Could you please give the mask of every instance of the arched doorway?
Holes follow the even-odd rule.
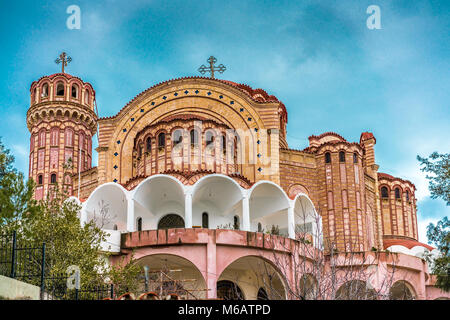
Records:
[[[185,224],[184,219],[180,216],[176,214],[166,214],[168,215],[163,216],[158,223],[158,229],[162,229],[179,228],[184,228]]]
[[[234,282],[227,280],[222,280],[217,282],[217,297],[218,299],[229,300],[244,300],[244,296],[241,289]]]
[[[373,289],[369,289],[365,281],[359,280],[352,280],[344,283],[337,291],[335,297],[336,300],[373,300],[377,298],[376,293]]]
[[[242,299],[251,300],[262,299],[264,296],[264,300],[282,300],[286,299],[285,280],[282,274],[265,258],[258,256],[244,256],[234,261],[225,268],[218,279],[218,284],[224,281],[227,281],[233,283],[239,288],[242,295]],[[219,285],[217,288],[217,295],[219,299]],[[239,291],[233,287],[229,287],[234,290],[235,291]]]
[[[195,264],[189,260],[178,255],[166,254],[156,254],[148,255],[138,259],[136,263],[140,266],[142,266],[144,271],[141,278],[140,287],[138,291],[143,292],[154,292],[162,299],[166,299],[175,295],[182,299],[205,299],[207,296],[206,283],[202,274]]]
[[[415,296],[414,291],[411,285],[405,281],[398,281],[394,283],[390,289],[389,294],[389,298],[392,300],[414,300]]]

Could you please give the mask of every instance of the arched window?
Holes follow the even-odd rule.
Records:
[[[142,219],[143,218],[139,217],[137,219],[137,231],[142,231]]]
[[[59,145],[59,128],[55,127],[51,129],[50,134],[50,144],[53,146]]]
[[[258,226],[258,232],[262,232],[262,225],[259,221]]]
[[[325,163],[331,163],[331,155],[328,151],[326,154],[325,152]]]
[[[182,130],[178,129],[173,132],[172,140],[173,142],[173,146],[175,146],[181,143],[183,138],[182,134]]]
[[[384,198],[388,198],[389,196],[388,192],[388,188],[384,186],[381,189],[381,197]]]
[[[395,189],[395,197],[396,199],[400,199],[401,197],[400,189],[398,187],[396,188]]]
[[[66,128],[65,131],[65,145],[68,146],[73,146],[73,133],[74,133],[72,128]]]
[[[158,136],[158,148],[161,149],[165,148],[165,133],[160,133]]]
[[[358,157],[356,152],[354,153],[353,154],[353,163],[356,163],[354,164],[358,163]]]
[[[223,135],[221,139],[222,139],[222,149],[223,153],[226,153],[226,143],[227,145],[226,141],[226,137]]]
[[[341,162],[345,162],[345,153],[344,151],[340,151],[339,154],[339,161]]]
[[[207,131],[206,134],[206,146],[212,145],[212,144],[214,141],[214,136],[213,132],[209,131]]]
[[[62,82],[58,82],[56,88],[56,95],[59,96],[64,96],[64,84]]]
[[[118,228],[117,224],[114,224],[113,229],[113,230],[117,231],[118,229]]]
[[[406,200],[409,201],[409,190],[406,190]]]
[[[265,289],[261,287],[258,291],[257,298],[257,300],[269,300],[268,297],[267,293]]]
[[[89,104],[89,92],[87,89],[85,92],[84,101],[85,99],[85,104]]]
[[[38,184],[41,185],[43,184],[43,177],[44,176],[40,175],[38,177]]]
[[[193,129],[190,132],[190,137],[191,145],[194,146],[198,145],[198,134],[197,130]]]
[[[202,217],[202,228],[209,228],[209,217],[207,212],[203,212]]]
[[[78,98],[78,86],[77,84],[73,84],[71,90],[71,94],[72,98]]]
[[[51,175],[50,183],[54,184],[58,181],[56,181],[57,179],[56,178],[56,174],[54,173],[52,174]]]
[[[222,280],[217,282],[217,297],[218,299],[229,300],[243,300],[244,296],[240,288],[234,282],[227,280]]]
[[[142,155],[142,147],[140,144],[138,147],[138,157],[140,158]]]
[[[49,88],[47,83],[44,83],[42,87],[42,90],[41,97],[44,98],[48,97],[49,92]]]
[[[158,229],[162,229],[179,228],[183,228],[186,226],[182,217],[176,214],[168,214],[161,218],[161,219],[158,224]]]
[[[233,225],[235,230],[239,230],[240,227],[239,222],[239,218],[236,214],[234,217],[234,225]]]
[[[45,129],[42,129],[39,133],[39,144],[38,142],[39,147],[44,147],[46,143],[46,133]]]
[[[148,137],[146,140],[146,150],[147,152],[151,152],[151,137]]]

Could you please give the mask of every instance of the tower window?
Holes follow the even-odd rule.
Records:
[[[160,133],[158,136],[158,147],[161,149],[165,147],[165,133]]]
[[[48,97],[48,92],[49,92],[48,88],[48,84],[46,82],[44,85],[43,83],[41,97],[44,98]]]
[[[64,84],[61,82],[60,81],[57,85],[56,94],[58,96],[64,96]]]
[[[346,152],[342,151],[340,152],[339,153],[339,161],[341,162],[345,162],[345,153]]]
[[[41,185],[43,184],[43,177],[44,176],[40,175],[38,177],[38,184]]]
[[[78,98],[78,86],[75,84],[72,85],[71,94],[72,98]]]
[[[239,222],[239,218],[236,214],[234,217],[234,228],[235,230],[239,230],[240,226]]]
[[[202,217],[202,228],[209,228],[209,217],[207,212],[203,212]]]
[[[331,163],[331,155],[328,151],[326,154],[325,152],[325,163]]]
[[[55,184],[57,182],[56,179],[56,174],[54,173],[52,174],[51,175],[50,183]]]
[[[190,137],[191,145],[194,146],[198,144],[198,134],[197,130],[193,129],[190,132]]]
[[[400,190],[401,189],[397,188],[395,190],[395,197],[396,199],[400,199],[401,198],[400,194]]]
[[[354,153],[353,154],[353,163],[356,163],[354,164],[358,163],[358,157],[356,152]]]
[[[406,190],[406,200],[409,201],[410,200],[409,197],[409,190]]]
[[[89,92],[87,89],[85,92],[85,97],[84,95],[85,101],[86,102],[84,103],[89,104]]]
[[[258,232],[262,232],[262,225],[259,221],[258,226]]]
[[[381,197],[384,198],[388,198],[389,196],[388,192],[388,188],[384,186],[381,189]]]

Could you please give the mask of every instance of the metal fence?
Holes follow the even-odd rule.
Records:
[[[46,261],[45,242],[38,246],[21,246],[17,238],[15,230],[12,234],[6,235],[0,235],[0,275],[10,277],[28,283],[39,286],[41,293],[40,298],[44,300],[100,300],[109,298],[114,299],[114,284],[89,286],[78,289],[69,289],[67,285],[69,276],[65,273],[57,274],[50,274],[46,268]]]

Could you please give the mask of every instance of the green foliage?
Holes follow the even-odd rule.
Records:
[[[449,277],[450,271],[450,254],[449,250],[450,246],[450,222],[447,216],[441,220],[435,225],[431,223],[427,226],[427,235],[430,244],[434,244],[440,252],[439,256],[433,260],[433,266],[432,273],[436,275],[437,279],[436,286],[440,288],[445,291],[450,292],[450,281]]]
[[[34,182],[31,180],[24,182],[24,175],[16,170],[13,166],[14,158],[8,149],[6,149],[0,139],[0,232],[9,232],[18,226],[20,221],[26,219],[30,219],[36,210],[36,202],[32,199],[34,188]]]
[[[429,187],[432,199],[441,198],[446,201],[447,205],[450,205],[450,154],[440,154],[434,151],[429,158],[424,158],[417,156],[418,162],[419,160],[424,167],[421,168],[422,171],[427,172],[431,174],[426,176],[429,181]]]
[[[73,201],[65,201],[69,196],[59,189],[57,185],[52,185],[46,198],[38,202],[33,200],[34,186],[33,181],[25,182],[23,174],[17,171],[13,166],[14,158],[0,141],[0,234],[10,234],[15,230],[17,234],[17,243],[21,246],[40,247],[44,242],[46,246],[46,271],[47,275],[65,274],[68,267],[74,265],[79,267],[81,272],[81,287],[98,285],[112,281],[118,281],[119,288],[136,286],[136,275],[139,269],[134,263],[133,259],[124,266],[110,267],[108,263],[108,253],[102,252],[101,243],[108,237],[107,233],[91,222],[81,226],[79,216],[81,207]]]
[[[108,273],[108,277],[111,282],[114,283],[114,290],[117,297],[127,292],[131,292],[137,295],[140,291],[141,288],[139,286],[141,282],[140,277],[142,274],[142,267],[136,264],[132,254],[130,261],[129,260],[126,264],[123,257],[121,261],[112,266],[111,267]]]

